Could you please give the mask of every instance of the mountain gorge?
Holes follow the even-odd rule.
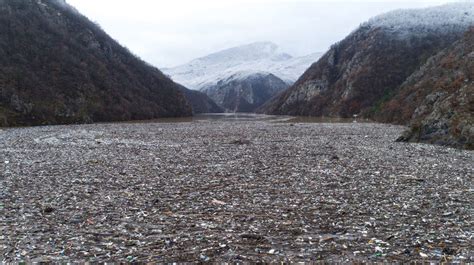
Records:
[[[176,81],[191,89],[202,91],[227,111],[234,112],[253,112],[265,102],[275,95],[288,87],[315,61],[321,56],[320,52],[300,57],[294,57],[281,51],[277,45],[270,42],[258,42],[221,51],[194,60],[186,64],[174,68],[164,69],[164,72]]]
[[[271,42],[259,42],[223,50],[194,60],[178,67],[163,70],[166,74],[141,60],[106,34],[100,27],[86,18],[63,0],[0,0],[0,121],[0,126],[18,126],[136,120],[185,116],[201,113],[236,112],[262,112],[270,114],[341,117],[361,116],[379,122],[409,125],[410,129],[399,140],[418,141],[472,149],[474,140],[473,95],[473,50],[474,4],[469,2],[450,4],[431,8],[393,11],[373,18],[359,27],[343,40],[333,45],[324,55],[317,53],[294,58]]]
[[[319,61],[311,66],[298,80],[294,85],[264,105],[259,111],[271,114],[276,114],[316,116],[351,117],[356,114],[379,121],[405,124],[409,123],[415,110],[413,107],[404,108],[400,102],[400,109],[405,113],[400,117],[396,117],[399,112],[387,111],[387,102],[395,98],[399,98],[403,90],[402,86],[408,78],[425,65],[427,61],[441,51],[452,46],[474,23],[474,3],[459,3],[437,7],[414,10],[399,10],[378,16],[363,24],[346,38],[333,46]]]
[[[76,123],[158,118],[163,117],[189,116],[193,111],[177,85],[157,69],[145,63],[116,42],[95,24],[90,21],[63,0],[0,0],[0,31],[3,35],[0,39],[0,126]]]

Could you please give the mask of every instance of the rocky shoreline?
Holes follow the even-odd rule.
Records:
[[[101,124],[4,129],[0,134],[0,262],[41,261],[80,262],[88,261],[97,262],[290,262],[322,260],[332,262],[361,261],[437,261],[474,262],[472,205],[473,199],[474,152],[422,144],[395,143],[405,127],[366,123],[288,123],[257,120],[228,121],[224,120],[200,120],[191,122],[171,123]]]

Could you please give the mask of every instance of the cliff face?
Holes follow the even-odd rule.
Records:
[[[410,119],[410,128],[399,140],[432,143],[470,149],[474,149],[474,27],[462,39],[451,47],[441,52],[429,60],[420,70],[416,72],[402,85],[398,94],[388,102],[382,105],[382,110],[378,116],[379,120],[402,123]]]
[[[0,0],[0,31],[2,35],[0,39],[0,126],[73,123],[99,121],[115,121],[164,117],[186,116],[191,115],[191,109],[177,85],[155,68],[140,60],[110,37],[96,25],[80,14],[73,8],[61,0]]]
[[[248,74],[241,75],[237,74],[232,76],[227,79],[219,81],[217,84],[202,91],[205,93],[219,105],[229,112],[253,112],[271,98],[288,87],[287,83],[272,74],[264,73],[257,73],[259,74],[246,75]]]
[[[474,5],[466,3],[421,10],[397,11],[377,17],[366,23],[339,43],[335,44],[318,62],[312,65],[292,87],[266,104],[261,111],[271,114],[280,114],[349,117],[355,114],[362,114],[367,117],[371,117],[376,114],[381,104],[397,94],[400,86],[411,74],[422,66],[430,57],[458,40],[474,21]]]

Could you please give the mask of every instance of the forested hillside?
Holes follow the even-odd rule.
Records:
[[[95,122],[100,121],[116,121],[165,117],[186,116],[191,115],[191,108],[176,84],[158,70],[139,59],[111,38],[97,25],[91,22],[62,0],[0,0],[0,126]]]

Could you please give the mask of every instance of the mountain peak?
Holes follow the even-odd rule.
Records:
[[[291,56],[285,53],[279,53],[280,48],[275,44],[271,42],[256,42],[254,43],[248,44],[230,48],[216,52],[200,58],[194,60],[190,63],[201,63],[203,62],[210,63],[228,61],[234,61],[245,62],[259,60],[267,58],[284,59],[292,58]]]
[[[270,41],[263,41],[259,42],[255,42],[243,45],[237,46],[238,47],[249,47],[262,48],[266,48],[277,49],[278,47],[278,45]]]
[[[267,53],[274,53],[278,51],[279,49],[278,45],[272,42],[267,41],[265,42],[256,42],[240,46],[234,48],[236,49],[254,51],[259,51]]]
[[[321,53],[315,53],[307,56],[295,57],[283,52],[275,43],[266,41],[267,42],[256,42],[227,49],[196,59],[184,65],[163,70],[176,81],[184,85],[189,88],[200,90],[213,85],[219,81],[227,78],[237,73],[241,76],[244,73],[249,73],[266,72],[271,73],[288,83],[292,83],[314,62],[321,56]]]

